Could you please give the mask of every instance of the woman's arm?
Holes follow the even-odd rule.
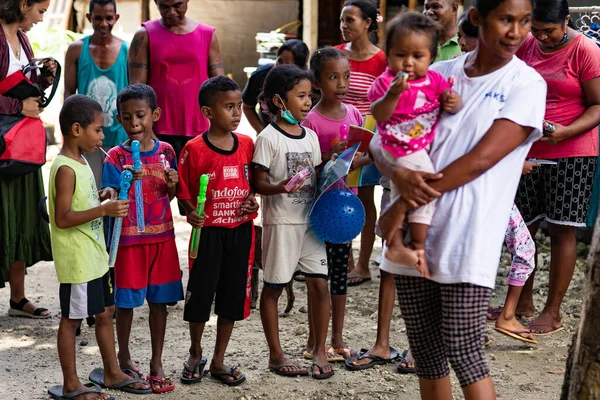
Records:
[[[579,117],[568,126],[564,126],[550,121],[554,125],[556,129],[554,133],[545,133],[546,136],[539,140],[550,142],[554,144],[564,140],[581,134],[587,132],[600,125],[600,77],[597,77],[582,83],[582,87],[585,94],[588,107]]]

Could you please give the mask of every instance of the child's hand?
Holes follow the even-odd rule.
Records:
[[[352,171],[359,168],[370,164],[374,162],[368,157],[368,156],[357,153],[354,158],[351,165],[350,171]]]
[[[207,215],[203,213],[203,215],[201,216],[197,214],[194,209],[194,212],[188,213],[187,214],[187,221],[193,228],[198,229],[202,228],[205,221],[208,216]]]
[[[539,167],[539,164],[534,163],[527,161],[525,161],[522,171],[522,175],[526,175],[532,172],[533,168]]]
[[[174,187],[178,182],[178,174],[176,170],[170,168],[166,168],[165,171],[165,178],[168,187]]]
[[[131,165],[123,165],[123,169],[125,170],[129,170],[132,172],[133,176],[132,181],[139,180],[141,180],[143,177],[143,166],[141,169],[137,170],[133,169],[133,166]]]
[[[462,109],[462,99],[458,93],[450,88],[443,92],[440,100],[441,104],[443,110],[450,113],[456,113]]]
[[[407,76],[401,76],[397,75],[392,81],[389,88],[388,89],[388,93],[389,93],[395,96],[400,96],[402,93],[410,88],[410,85],[407,80]]]
[[[348,141],[340,141],[330,150],[333,155],[335,153],[340,154],[347,149]]]
[[[254,213],[258,211],[259,207],[258,203],[254,195],[249,195],[246,199],[242,204],[240,212],[240,215],[249,214],[250,214]]]
[[[118,217],[125,217],[128,215],[129,207],[129,200],[112,200],[101,206],[103,210],[103,216]]]
[[[115,189],[108,187],[103,189],[99,192],[99,194],[100,200],[103,201],[107,199],[112,200],[116,200],[118,196],[118,195]]]

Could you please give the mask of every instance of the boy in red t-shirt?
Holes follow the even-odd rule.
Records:
[[[247,318],[250,312],[250,295],[252,266],[254,258],[254,233],[253,220],[257,215],[258,205],[250,184],[249,165],[252,160],[254,145],[250,137],[234,133],[240,123],[242,101],[240,89],[234,81],[224,76],[220,76],[209,79],[202,85],[198,100],[203,113],[210,121],[210,131],[189,141],[184,147],[179,162],[179,183],[177,196],[187,213],[187,220],[193,228],[202,228],[197,258],[190,261],[190,275],[185,299],[184,320],[190,323],[191,345],[189,359],[185,363],[181,378],[182,383],[196,383],[201,381],[207,360],[202,353],[201,341],[205,324],[209,320],[212,303],[215,298],[215,312],[218,316],[216,345],[210,367],[211,376],[229,386],[239,385],[246,380],[245,375],[238,370],[224,365],[224,356],[235,322]],[[209,174],[209,179],[203,217],[196,214],[196,201],[199,190],[199,179],[202,174]]]

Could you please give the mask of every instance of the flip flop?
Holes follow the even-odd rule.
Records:
[[[551,325],[545,324],[535,324],[531,323],[533,324],[529,324],[529,329],[532,335],[537,336],[546,336],[554,334],[563,330],[565,326],[561,326],[557,328],[555,328]],[[535,332],[536,327],[545,327],[550,328],[550,330],[545,332]]]
[[[496,308],[489,306],[488,307],[486,318],[488,322],[494,322],[498,319],[502,312],[503,308],[504,307],[498,307]]]
[[[345,361],[345,359],[343,355],[339,354],[335,351],[333,347],[330,346],[326,348],[326,353],[327,361],[331,363],[332,362],[341,362]]]
[[[351,287],[358,286],[364,283],[371,281],[373,279],[370,277],[348,277],[348,281],[347,286]],[[354,281],[349,281],[352,279],[354,279]]]
[[[135,366],[130,368],[121,369],[121,371],[132,378],[138,378],[145,379],[145,375]]]
[[[269,370],[274,373],[281,376],[287,377],[308,376],[310,372],[306,371],[282,371],[283,368],[290,367],[301,368],[303,367],[297,364],[287,363],[289,364],[285,364],[274,366],[269,365]]]
[[[323,380],[328,379],[334,376],[334,371],[332,370],[328,372],[324,372],[324,367],[322,367],[315,363],[313,363],[311,367],[311,374],[313,379],[318,380]],[[319,373],[318,375],[315,375],[314,372],[315,367],[318,369]]]
[[[501,328],[496,327],[494,330],[500,333],[515,339],[528,343],[533,344],[537,344],[537,341],[534,339],[530,339],[520,335],[524,333],[531,334],[533,333],[531,331],[527,329],[523,330],[508,330]]]
[[[40,315],[44,312],[49,310],[45,308],[39,308],[35,309],[33,313],[31,313],[24,311],[24,306],[31,302],[27,298],[23,298],[17,303],[11,300],[9,302],[10,307],[8,311],[8,315],[14,317],[23,317],[35,319],[44,319],[51,318],[51,314],[45,315]]]
[[[345,366],[347,370],[352,371],[357,371],[369,369],[375,366],[379,365],[383,365],[394,362],[400,357],[399,353],[394,349],[390,347],[390,358],[388,359],[375,355],[369,354],[367,349],[362,349],[357,355],[349,357],[345,362]],[[371,360],[368,364],[358,365],[351,364],[354,360],[370,359]]]
[[[230,387],[237,386],[246,381],[246,377],[244,373],[237,379],[235,379],[235,373],[238,369],[236,367],[232,367],[227,371],[210,371],[210,373],[213,378]],[[231,381],[226,379],[227,376],[232,378],[235,380]]]
[[[93,383],[87,383],[82,385],[90,389],[88,390],[83,389],[71,392],[67,394],[63,394],[63,385],[57,385],[49,388],[48,393],[52,399],[57,400],[68,400],[75,399],[79,396],[84,394],[93,393],[102,393],[101,388],[97,385]],[[115,398],[111,396],[107,400],[115,400]]]
[[[412,361],[407,360],[408,352],[409,354],[409,349],[405,349],[402,354],[398,357],[398,362],[396,366],[397,372],[401,374],[407,374],[416,373],[416,371],[415,367],[408,367],[412,362],[414,365],[414,356]],[[399,365],[403,362],[407,367],[403,367]]]
[[[150,384],[152,392],[157,394],[169,392],[175,390],[175,384],[172,380],[170,376],[160,377],[148,375],[146,379]],[[171,385],[164,387],[161,385],[166,381],[172,381]],[[157,389],[154,384],[159,384]]]
[[[341,355],[344,359],[344,361],[350,357],[356,354],[353,350],[348,344],[344,347],[336,348],[332,349],[334,350],[336,354]]]
[[[493,341],[488,334],[484,334],[483,337],[484,347],[487,347],[492,344]]]
[[[308,360],[312,360],[313,358],[313,353],[309,351],[304,351],[303,355],[304,359]]]
[[[184,370],[191,374],[193,376],[197,368],[199,371],[199,378],[188,378],[181,374],[180,379],[181,383],[186,384],[193,384],[198,383],[201,381],[204,374],[204,370],[207,362],[207,358],[203,355],[200,360],[196,364],[191,367],[184,361]]]
[[[114,385],[108,386],[104,384],[104,368],[95,368],[89,375],[88,379],[93,383],[103,388],[121,391],[128,393],[139,394],[152,394],[152,388],[144,389],[135,389],[128,386],[135,383],[145,383],[146,379],[142,379],[138,376],[128,380],[120,382]]]

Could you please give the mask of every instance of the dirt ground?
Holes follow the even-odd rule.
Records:
[[[283,378],[269,372],[267,366],[268,351],[258,312],[254,309],[248,319],[236,325],[226,357],[226,362],[240,367],[247,376],[247,382],[237,388],[228,388],[207,377],[201,383],[191,386],[180,385],[178,378],[189,346],[187,325],[183,322],[183,303],[170,307],[164,356],[165,371],[177,379],[176,391],[161,397],[165,399],[202,399],[211,397],[222,399],[417,399],[418,395],[418,382],[415,375],[398,375],[393,364],[361,372],[347,372],[341,364],[335,368],[336,375],[330,380],[318,382],[308,378]],[[29,269],[26,281],[26,293],[29,298],[52,311],[52,319],[34,320],[8,317],[9,290],[0,290],[0,399],[46,399],[48,387],[61,383],[61,372],[56,350],[56,336],[60,315],[58,295],[58,284],[52,263],[41,263]],[[493,341],[487,350],[487,354],[499,398],[524,400],[557,399],[560,393],[568,348],[580,315],[586,247],[581,245],[576,275],[563,304],[564,331],[552,336],[539,338],[539,346],[531,346],[495,333],[491,324],[487,328]],[[344,338],[355,349],[372,346],[375,338],[379,274],[374,262],[371,266],[373,281],[349,290]],[[303,284],[295,283],[296,303],[290,315],[280,319],[281,340],[285,350],[296,359],[301,359],[308,332],[305,312],[306,290]],[[143,371],[147,373],[150,354],[150,340],[148,326],[148,307],[144,306],[135,312],[131,346],[134,358]],[[92,328],[86,326],[77,341],[77,366],[80,379],[85,380],[92,369],[102,365]],[[548,278],[548,239],[542,238],[539,259],[541,265],[536,288],[536,306],[539,311],[547,294]],[[391,344],[400,351],[407,346],[405,327],[398,308],[396,307],[391,327]],[[174,219],[182,270],[187,268],[186,248],[190,230],[181,216]],[[491,301],[492,305],[501,305],[505,294],[508,257],[505,253],[498,273],[497,286]],[[210,359],[216,332],[216,319],[210,319],[205,332],[205,353]],[[456,378],[452,376],[455,398],[462,398]],[[141,397],[113,392],[116,399],[135,399]],[[378,259],[382,248],[378,240],[372,257],[373,261]],[[280,309],[284,309],[285,296],[281,296]],[[187,273],[184,273],[184,287],[187,283]],[[356,255],[358,241],[354,241]],[[49,163],[44,169],[47,174]]]

